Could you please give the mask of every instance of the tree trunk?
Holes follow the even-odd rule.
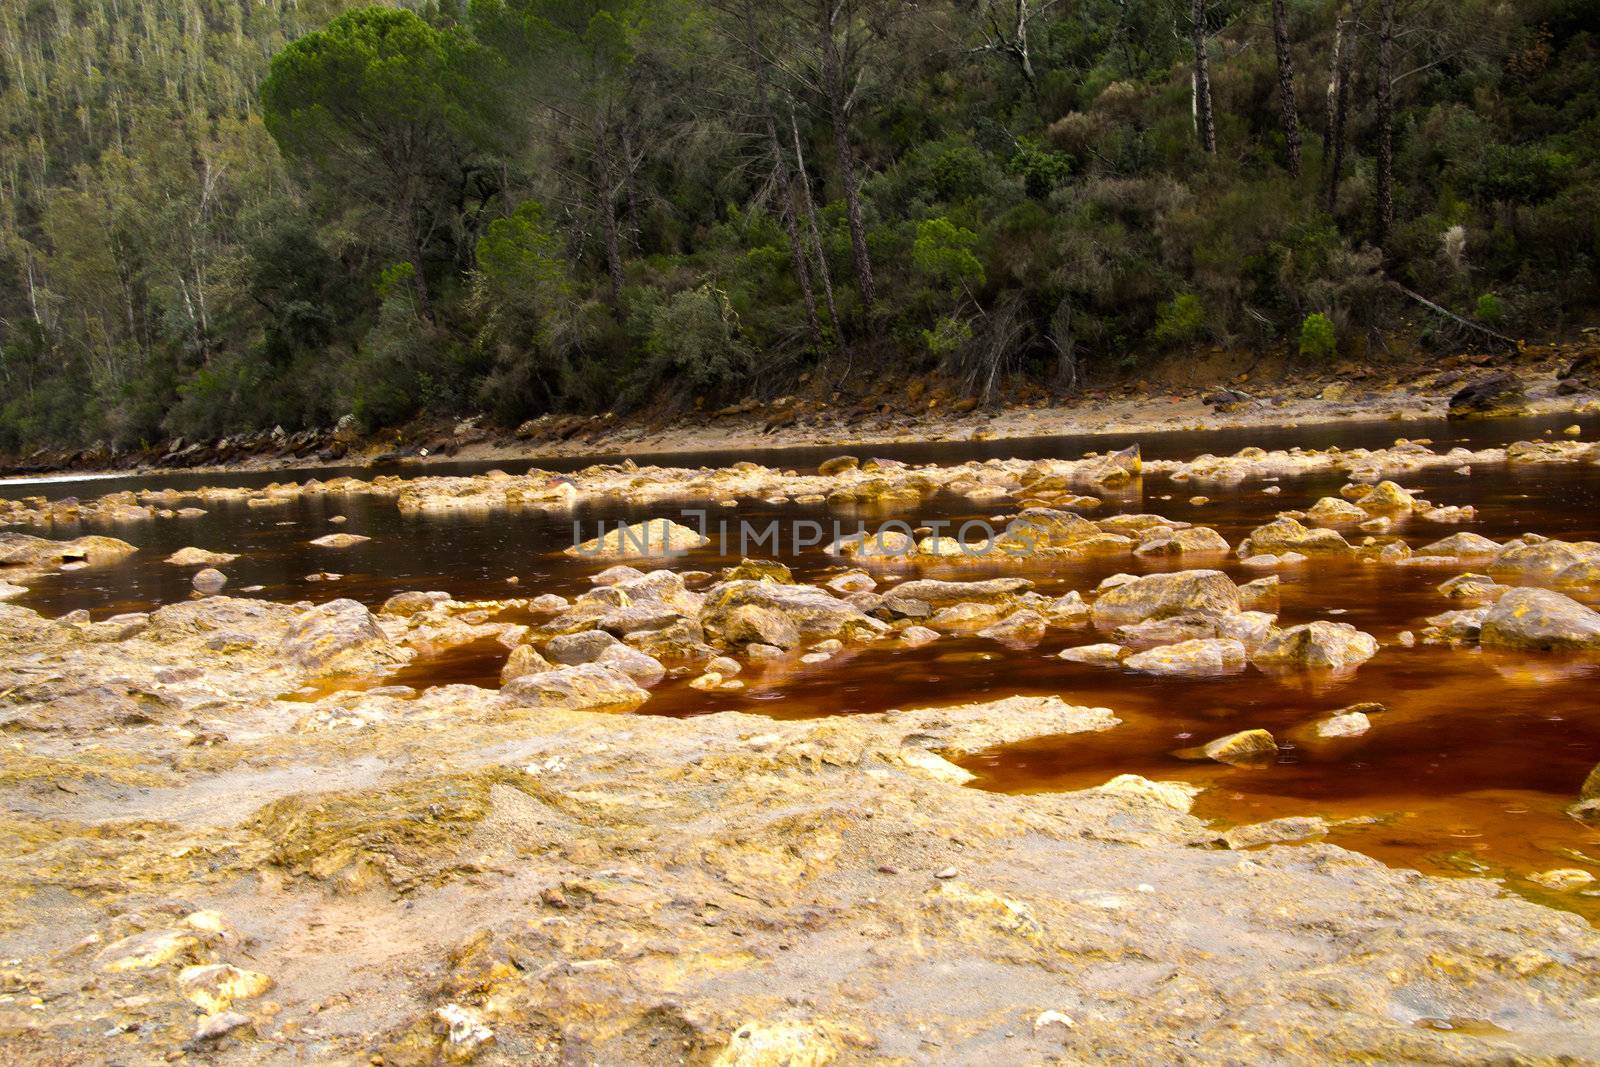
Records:
[[[816,263],[817,276],[822,285],[829,318],[837,340],[840,329],[840,324],[826,251],[821,235],[816,208],[805,163],[802,143],[795,114],[791,106],[790,115],[797,173],[797,181],[806,215],[809,234]]]
[[[1330,213],[1334,210],[1342,173],[1348,113],[1349,89],[1349,45],[1347,39],[1347,20],[1342,16],[1337,23],[1328,93],[1329,99],[1328,119],[1324,136],[1324,158],[1328,161],[1327,208]]]
[[[421,232],[416,215],[414,196],[408,187],[402,199],[401,207],[405,229],[407,258],[412,268],[412,290],[418,316],[432,324],[435,320],[427,287],[421,239]]]
[[[1196,127],[1204,150],[1209,154],[1216,153],[1216,133],[1210,86],[1204,0],[1191,0],[1192,39],[1194,54],[1193,95]]]
[[[749,55],[754,75],[758,108],[765,126],[772,163],[775,183],[784,199],[782,215],[789,243],[797,281],[801,289],[809,333],[814,346],[820,351],[825,344],[804,247],[799,229],[793,182],[779,137],[774,116],[770,108],[765,65],[758,48],[753,2],[745,0],[745,28]]]
[[[1057,353],[1056,393],[1069,393],[1077,389],[1079,381],[1079,369],[1076,353],[1076,346],[1071,324],[1073,309],[1069,298],[1063,297],[1054,313],[1050,326],[1050,340]]]
[[[621,292],[625,281],[620,246],[619,228],[616,207],[616,181],[608,130],[602,124],[597,130],[598,197],[607,266],[611,304],[619,308]]]
[[[1288,170],[1297,178],[1301,172],[1301,137],[1293,83],[1294,73],[1286,6],[1286,0],[1272,0],[1274,35],[1278,66],[1280,100],[1287,152]]]
[[[1377,154],[1375,239],[1380,248],[1387,244],[1394,219],[1393,136],[1393,51],[1395,0],[1379,0],[1380,15],[1377,65],[1376,107],[1379,138]]]
[[[851,236],[852,250],[858,289],[863,301],[865,313],[870,317],[875,300],[875,286],[869,257],[849,134],[849,121],[842,63],[833,27],[839,9],[835,0],[817,0],[818,28],[820,34],[824,89],[827,99]]]

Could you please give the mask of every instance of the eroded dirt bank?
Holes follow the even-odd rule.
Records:
[[[785,395],[666,412],[544,416],[507,432],[474,418],[455,423],[424,420],[409,427],[363,436],[352,417],[335,427],[297,432],[266,431],[209,441],[174,440],[146,449],[118,453],[103,446],[62,451],[44,450],[0,462],[0,471],[19,473],[190,470],[272,470],[332,465],[504,461],[741,450],[756,458],[762,449],[1025,438],[1330,424],[1353,420],[1414,420],[1457,415],[1552,415],[1600,410],[1600,345],[1591,329],[1581,341],[1528,345],[1514,356],[1458,354],[1311,368],[1241,352],[1215,351],[1163,360],[1138,381],[1102,385],[1062,399],[1039,387],[1025,389],[1004,404],[980,404],[946,381],[886,376],[842,390],[821,376],[806,375]]]
[[[1484,879],[1427,879],[1321,843],[1281,846],[1304,827],[1223,833],[1190,815],[1195,789],[1126,775],[1076,793],[1014,797],[973,790],[957,760],[1000,744],[1118,728],[1117,712],[1041,697],[793,722],[718,710],[718,695],[786,656],[830,656],[855,643],[926,641],[975,630],[1000,643],[1073,628],[1096,654],[1153,671],[1353,669],[1381,651],[1371,637],[1332,621],[1277,627],[1275,571],[1322,557],[1489,572],[1439,595],[1461,602],[1418,640],[1528,650],[1600,647],[1596,614],[1572,598],[1594,591],[1600,546],[1530,536],[1501,543],[1449,532],[1469,511],[1415,497],[1387,478],[1483,463],[1596,464],[1594,445],[1568,440],[1441,454],[1415,443],[1379,451],[1262,452],[1161,463],[1163,475],[1205,487],[1317,469],[1350,476],[1347,492],[1261,526],[1235,547],[1209,529],[1148,514],[1092,516],[1151,469],[1134,452],[1076,460],[990,462],[938,468],[844,462],[800,476],[756,466],[677,472],[608,465],[577,474],[396,479],[10,505],[7,523],[160,522],[218,495],[373,494],[417,514],[519,507],[566,508],[587,497],[747,499],[784,495],[872,509],[944,492],[1017,513],[1029,554],[1168,559],[1177,569],[1047,598],[1023,578],[883,580],[870,551],[837,546],[840,572],[824,585],[799,584],[778,564],[749,562],[717,575],[628,560],[625,541],[596,546],[594,589],[571,600],[528,587],[513,601],[462,603],[419,590],[372,611],[352,600],[288,604],[217,594],[111,618],[59,617],[0,604],[0,982],[0,1039],[20,1062],[724,1063],[1294,1061],[1328,1057],[1440,1062],[1600,1057],[1600,936],[1582,919],[1509,896]],[[507,648],[502,687],[346,685],[477,640]],[[61,541],[5,534],[4,574],[17,590],[43,574],[135,550],[114,537]],[[630,715],[666,671],[694,678],[707,714],[679,720]],[[921,561],[950,561],[949,539],[930,535],[895,546]],[[1232,552],[1267,576],[1241,585],[1206,564]],[[1408,522],[1438,529],[1426,552],[1389,533]],[[695,532],[661,522],[652,535],[692,544]],[[1242,735],[1211,758],[1249,758]]]

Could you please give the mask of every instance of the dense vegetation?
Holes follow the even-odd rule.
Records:
[[[1595,305],[1600,277],[1600,7],[1591,0],[707,0],[495,0],[356,9],[344,0],[2,0],[0,37],[0,449],[101,440],[121,445],[273,427],[327,426],[349,410],[370,427],[486,409],[506,423],[549,410],[614,410],[783,389],[819,366],[848,390],[882,372],[940,368],[986,395],[1025,373],[1065,390],[1163,351],[1208,342],[1278,348],[1312,364],[1369,348],[1407,307],[1394,282],[1495,330],[1554,332]]]

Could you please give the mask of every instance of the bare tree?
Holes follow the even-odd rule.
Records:
[[[836,160],[845,202],[858,290],[869,317],[877,297],[862,213],[854,152],[850,138],[851,95],[846,76],[845,55],[849,48],[849,37],[854,32],[852,0],[815,0],[816,27],[820,43],[822,90],[826,100],[835,143]],[[841,51],[840,34],[846,36],[845,49]]]
[[[1050,0],[1034,5],[1027,0],[981,0],[978,13],[981,18],[983,43],[971,51],[986,52],[1004,57],[1015,65],[1031,91],[1036,95],[1038,91],[1037,81],[1032,59],[1030,32],[1034,21],[1056,6],[1059,0]]]
[[[1377,52],[1376,119],[1378,127],[1375,208],[1375,241],[1381,247],[1387,244],[1394,219],[1393,135],[1394,117],[1393,94],[1394,81],[1393,60],[1395,29],[1395,0],[1378,0],[1379,18]]]
[[[1192,85],[1194,120],[1204,150],[1210,154],[1216,154],[1216,133],[1210,84],[1205,6],[1204,0],[1191,0],[1191,33],[1194,52],[1194,65]]]
[[[1324,159],[1327,170],[1326,201],[1329,212],[1333,210],[1342,176],[1345,136],[1348,114],[1350,64],[1349,15],[1341,13],[1336,22],[1330,67],[1330,75],[1327,92],[1327,116],[1323,137]]]
[[[1278,66],[1279,92],[1287,153],[1288,170],[1297,178],[1301,171],[1301,138],[1294,89],[1294,69],[1288,25],[1286,0],[1272,0],[1274,39]]]

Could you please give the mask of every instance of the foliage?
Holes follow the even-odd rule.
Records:
[[[1204,303],[1197,294],[1183,293],[1158,307],[1156,324],[1153,334],[1157,342],[1164,346],[1174,346],[1195,342],[1204,335],[1206,328]]]
[[[1302,324],[1299,336],[1299,352],[1302,357],[1323,362],[1331,360],[1336,353],[1337,339],[1335,328],[1332,320],[1322,313],[1318,312],[1307,316]]]
[[[986,394],[1025,374],[1054,381],[1112,376],[1152,352],[1206,341],[1330,357],[1417,321],[1392,280],[1496,328],[1585,322],[1600,300],[1600,7],[1582,0],[1400,4],[1395,89],[1395,221],[1384,247],[1375,247],[1374,18],[1346,23],[1353,82],[1340,181],[1321,147],[1325,93],[1301,93],[1302,176],[1286,172],[1270,20],[1246,4],[1209,4],[1219,153],[1202,152],[1193,127],[1186,6],[1146,0],[1031,5],[1026,54],[999,41],[985,4],[864,0],[838,9],[842,130],[835,131],[812,4],[684,0],[254,1],[246,5],[167,0],[38,0],[0,5],[0,449],[191,440],[262,428],[328,426],[352,410],[373,426],[486,409],[497,419],[792,391],[807,372],[852,396],[875,372],[939,364]],[[1292,44],[1301,81],[1324,82],[1342,3],[1293,3]],[[862,306],[858,243],[876,276],[874,307]]]

